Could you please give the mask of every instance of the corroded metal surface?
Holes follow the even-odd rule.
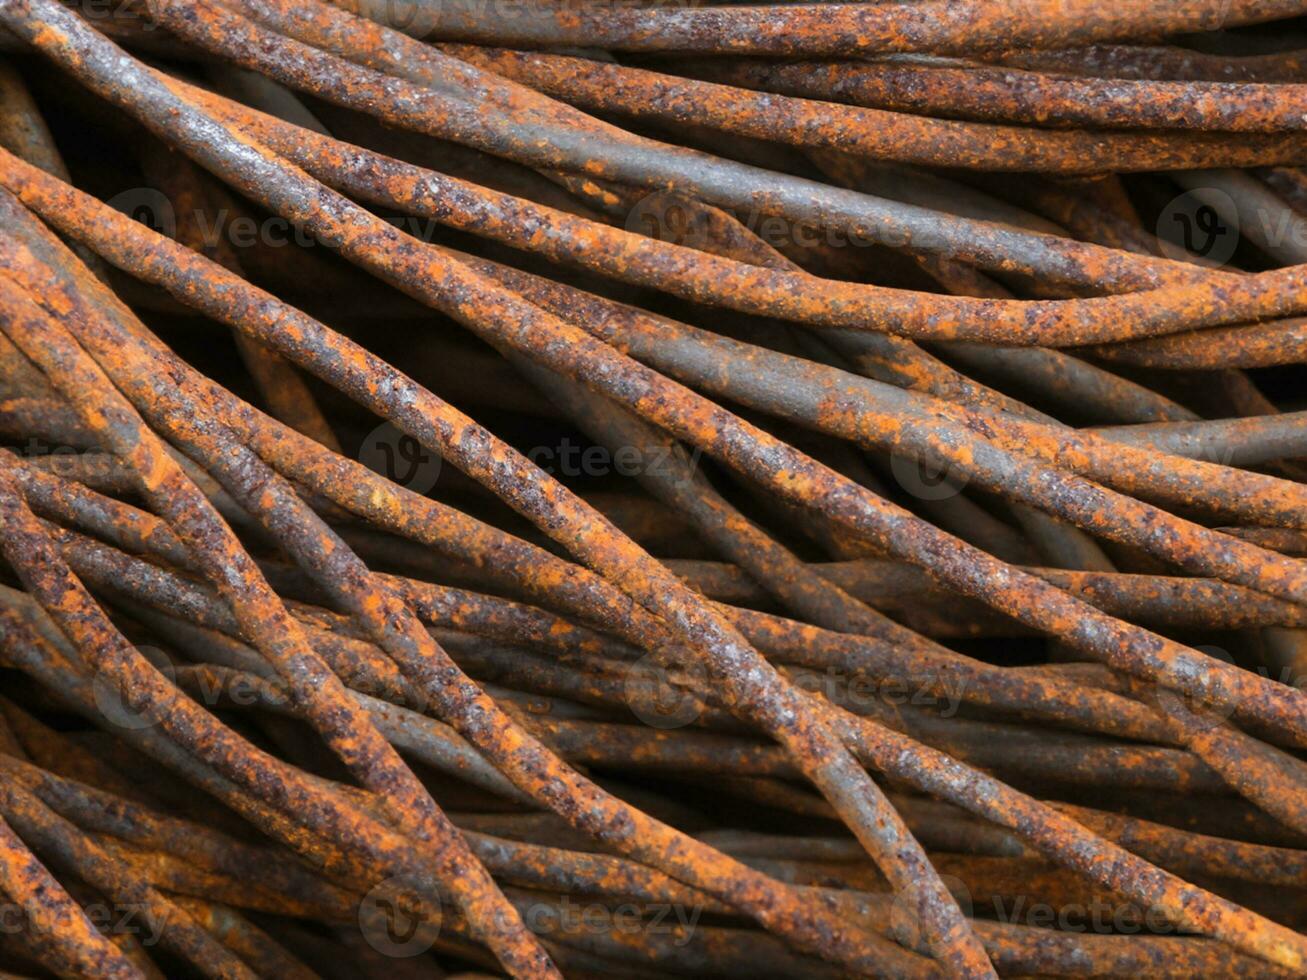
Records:
[[[199,0],[104,5],[0,0],[0,951],[0,976],[432,976],[1298,976],[1307,971],[1307,388],[1307,180],[1299,1],[735,4],[680,0],[409,0],[398,4]]]

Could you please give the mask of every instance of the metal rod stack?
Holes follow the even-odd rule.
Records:
[[[1090,977],[1301,976],[1307,972],[1307,6],[1299,0],[838,2],[749,6],[693,0],[152,0],[147,4],[0,0],[0,976],[39,977]]]

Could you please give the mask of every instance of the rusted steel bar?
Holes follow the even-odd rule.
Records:
[[[250,881],[252,891],[264,890],[302,898],[306,902],[330,903],[339,899],[331,886],[318,879],[310,868],[285,855],[235,839],[206,826],[161,815],[146,806],[31,766],[16,766],[5,761],[6,773],[26,786],[49,807],[89,832],[117,837],[144,848],[169,852],[198,866]]]
[[[987,57],[986,61],[1034,70],[1092,77],[1148,80],[1257,82],[1292,82],[1300,80],[1304,54],[1293,50],[1254,55],[1208,53],[1185,47],[1142,44],[1119,45],[1093,44],[1087,46],[1050,50],[1013,50]]]
[[[1024,347],[995,347],[953,342],[939,347],[949,360],[995,383],[1040,396],[1066,413],[1118,424],[1177,421],[1196,417],[1194,413],[1168,398],[1061,350]],[[953,400],[946,391],[932,385],[922,387],[934,394]],[[1041,420],[1033,411],[1022,415]]]
[[[1150,338],[1092,348],[1092,353],[1109,361],[1162,370],[1197,370],[1229,367],[1244,368],[1267,367],[1301,362],[1307,349],[1307,319],[1294,317],[1267,324],[1176,333],[1163,337]]]
[[[640,611],[609,586],[581,568],[566,565],[542,550],[526,546],[504,533],[386,481],[356,463],[323,454],[313,444],[261,416],[223,390],[205,381],[205,395],[234,410],[225,417],[287,474],[317,489],[338,503],[388,527],[471,560],[487,570],[501,570],[530,594],[539,594],[590,619],[619,626],[623,621],[621,614],[638,618]],[[70,423],[62,421],[50,429],[52,438],[65,443],[70,439]],[[644,635],[659,628],[653,620],[642,623]],[[51,406],[41,406],[41,411],[50,412]]]
[[[379,58],[389,68],[394,68],[407,78],[414,69],[418,71],[417,77],[427,81],[432,79],[430,69],[423,67],[426,63],[420,55],[430,51],[419,45],[406,47],[403,42],[413,43],[402,35],[391,32],[387,35],[383,32],[384,45],[375,38],[361,38],[357,29],[360,23],[346,17],[343,25],[338,21],[333,22],[327,17],[329,40],[344,43],[352,57],[361,57],[366,63],[373,63],[373,59]],[[291,19],[290,29],[292,33],[305,26],[304,17],[308,17],[311,23],[312,35],[316,42],[323,32],[322,23],[327,9],[311,5],[307,8],[295,8],[300,20]],[[988,228],[973,223],[968,229],[968,234],[960,239],[953,239],[954,246],[970,247],[975,243],[986,238]],[[266,18],[270,12],[275,13],[278,29],[286,29],[287,14],[285,4],[274,8],[265,3],[258,7],[257,14]],[[1103,255],[1093,262],[1094,273],[1088,281],[1098,287],[1104,280]],[[928,225],[923,230],[922,244],[930,247],[928,240],[935,241],[943,230],[943,226]],[[407,71],[395,65],[394,57],[386,48],[397,48],[403,51],[407,59],[411,56],[411,64],[407,64]],[[1040,267],[1045,275],[1058,275],[1068,271],[1055,259],[1051,264],[1044,262]],[[1014,254],[1010,246],[1003,254],[1002,262],[1006,266],[1010,266]],[[814,220],[805,216],[800,206],[800,212],[790,212],[791,219],[802,221]],[[1059,244],[1050,239],[1044,239],[1035,247],[1045,248]],[[441,64],[442,69],[462,64],[446,58]],[[594,154],[586,155],[585,167],[591,167],[596,162]],[[896,239],[913,234],[905,230],[894,232]],[[486,75],[475,79],[487,91]],[[619,142],[616,148],[619,153],[625,148],[623,144],[629,143],[629,138]],[[773,174],[768,184],[769,188],[774,187],[777,175]],[[538,139],[527,145],[539,147],[541,143]],[[488,89],[502,95],[492,83]],[[528,101],[528,105],[533,109],[538,108],[537,103]],[[1024,247],[1028,248],[1035,243],[1027,242]],[[467,66],[462,66],[462,72],[468,72]],[[518,105],[520,98],[509,104]],[[756,206],[756,201],[743,206]],[[1125,273],[1127,279],[1131,278],[1132,273]],[[509,92],[511,97],[521,94]],[[547,141],[552,145],[556,140]],[[873,221],[882,221],[881,217]],[[1104,253],[1108,257],[1113,253]]]
[[[567,927],[565,905],[535,893],[520,893],[515,896],[525,915],[534,911],[544,924],[545,933],[561,943],[612,958],[615,962],[645,964],[680,975],[694,975],[710,969],[726,977],[743,978],[756,970],[754,956],[759,955],[774,963],[779,977],[835,977],[839,974],[825,965],[800,958],[770,937],[751,934],[738,929],[697,925],[691,929],[679,922],[657,931],[641,928],[637,919],[634,925],[619,925],[610,918],[606,926],[580,931]]]
[[[366,882],[364,886],[363,884],[362,887],[367,887]],[[363,879],[363,881],[367,882],[367,879]],[[348,913],[345,914],[348,915]],[[238,796],[237,798],[239,798]],[[239,895],[239,892],[238,893]]]
[[[174,896],[172,900],[254,970],[256,976],[278,975],[297,980],[314,980],[318,975],[302,963],[267,934],[231,908],[184,896]]]
[[[1191,629],[1234,629],[1258,626],[1302,627],[1307,613],[1298,605],[1273,599],[1256,591],[1209,579],[1032,568],[1032,572],[1121,619]],[[942,606],[955,601],[923,571],[899,564],[863,559],[850,562],[816,564],[813,571],[875,608],[899,612],[917,603]],[[751,606],[765,600],[766,593],[741,570],[729,565],[703,561],[672,559],[666,563],[697,589],[716,600],[739,606]]]
[[[380,731],[396,746],[435,769],[456,775],[499,795],[521,802],[527,799],[483,760],[453,731],[439,722],[362,694],[355,694],[353,698],[367,710]],[[181,667],[177,672],[177,683],[183,689],[212,706],[231,704],[246,708],[263,707],[282,712],[289,712],[289,699],[283,685],[263,678],[217,666]]]
[[[246,880],[243,885],[237,887],[237,894],[241,894],[254,895],[259,889],[250,885],[250,875],[247,875]],[[138,734],[155,747],[166,745],[170,745],[164,740],[158,740],[150,735],[145,729],[141,729]],[[251,798],[239,796],[226,797],[228,802],[247,802],[257,810],[260,807]],[[32,666],[36,663],[31,658],[31,647],[17,659],[27,666]],[[94,695],[90,695],[85,701],[85,706],[90,708],[90,711],[94,713],[95,709],[94,704]],[[7,633],[7,639],[13,639],[17,634],[11,631]],[[199,775],[202,770],[193,770],[193,767],[189,775]],[[169,759],[169,753],[162,756],[165,760]],[[215,784],[209,783],[208,788],[213,789]],[[42,672],[43,668],[37,667],[38,674]],[[318,841],[318,847],[322,847],[323,841]],[[302,845],[302,840],[297,838],[297,843]],[[12,618],[7,625],[13,625]],[[362,878],[361,881],[370,881],[366,878]]]
[[[1302,832],[1307,826],[1307,810],[1303,807],[1304,791],[1307,786],[1307,770],[1302,762],[1289,754],[1281,752],[1247,735],[1223,719],[1200,708],[1196,711],[1179,699],[1163,695],[1156,699],[1164,712],[1178,724],[1184,744],[1217,771],[1228,784],[1286,826]]]
[[[22,158],[61,179],[69,180],[68,170],[58,154],[48,128],[16,68],[7,61],[0,61],[0,94],[4,95],[0,113],[0,144]]]
[[[1174,750],[1112,746],[1105,743],[1043,736],[1040,744],[1021,730],[997,725],[983,726],[952,719],[941,726],[925,717],[902,726],[925,743],[948,750],[954,757],[1009,776],[1072,782],[1082,786],[1115,786],[1207,794],[1223,792],[1226,786],[1215,770]],[[791,777],[799,775],[778,749],[721,735],[694,735],[683,731],[657,732],[638,725],[551,721],[522,715],[525,726],[562,757],[580,766],[611,766],[623,763],[638,769],[735,773]],[[358,700],[369,707],[380,728],[395,745],[438,770],[452,772],[505,796],[505,787],[468,772],[474,763],[450,760],[450,733],[433,721],[360,695]],[[189,667],[178,670],[178,685],[207,704],[285,711],[286,695],[274,683],[219,667]]]
[[[47,964],[63,977],[128,978],[135,980],[144,976],[117,948],[99,933],[83,911],[26,847],[10,826],[0,817],[0,892],[21,907],[43,958],[49,957]]]
[[[387,529],[474,565],[493,581],[600,626],[638,645],[661,635],[663,626],[598,576],[492,526],[389,481],[356,462],[323,452],[320,446],[268,418],[192,371],[186,378],[200,385],[199,392],[211,402],[224,419],[287,477],[309,487],[348,510]],[[50,439],[66,444],[73,438],[92,441],[71,417],[51,418],[58,406],[43,402],[16,405],[15,433],[26,424],[48,427]],[[342,536],[349,537],[349,530],[341,527]]]
[[[1032,733],[1015,727],[950,719],[942,723],[926,713],[909,710],[899,711],[900,724],[891,725],[967,764],[1000,774],[1006,781],[1023,785],[1069,785],[1104,788],[1112,787],[1173,792],[1190,796],[1219,796],[1228,793],[1228,784],[1221,778],[1217,767],[1173,749],[1123,747],[1073,736],[1049,734],[1031,738]]]
[[[955,343],[941,345],[954,360],[960,360],[964,366],[979,363],[982,370],[1001,375],[1017,370],[1025,382],[1034,382],[1034,387],[1092,401],[1112,401],[1128,416],[1139,402],[1156,411],[1157,399],[1140,398],[1142,390],[1059,352],[1045,349],[993,348]],[[1109,558],[1089,536],[1074,527],[1055,520],[1026,504],[1012,503],[1012,513],[1046,563],[1069,568],[1110,571],[1114,568]],[[950,293],[1002,299],[1012,296],[1007,290],[971,269],[937,256],[920,257],[919,261]],[[898,344],[913,356],[895,359],[916,361],[924,380],[906,387],[919,387],[946,397],[951,385],[946,377],[961,375],[950,368],[940,371],[933,358],[907,340]],[[985,396],[979,402],[1015,412],[1019,417],[1055,422],[1025,405],[1008,405]],[[834,343],[846,352],[866,346],[865,335],[840,333]],[[1162,416],[1171,417],[1173,412],[1163,405]],[[1003,558],[1008,555],[984,548]],[[1189,417],[1177,405],[1181,417]]]
[[[835,338],[839,346],[846,351],[856,348],[862,356],[871,353],[862,349],[873,342],[890,345],[884,357],[877,360],[877,365],[892,360],[891,373],[882,379],[897,383],[900,377],[917,378],[918,374],[909,370],[902,360],[911,353],[921,366],[921,372],[928,376],[922,380],[926,388],[946,396],[979,401],[988,405],[991,401],[998,407],[1007,408],[1013,404],[996,393],[981,389],[968,379],[946,368],[940,363],[932,360],[922,352],[915,352],[907,342],[877,335],[846,331],[832,331],[830,335]],[[291,147],[293,142],[275,141],[283,148]],[[525,239],[511,238],[513,244],[521,244]],[[1121,398],[1121,391],[1114,389],[1109,393]],[[601,236],[605,230],[596,226],[594,231]],[[534,238],[532,248],[538,247],[538,238]],[[1019,352],[1014,350],[1010,357],[1020,357]],[[261,135],[268,136],[268,130],[261,130]],[[592,265],[598,272],[603,270]]]
[[[997,934],[991,934],[996,930],[981,923],[977,923],[986,939],[987,946],[993,956],[995,950],[1002,950],[1005,957],[1030,956],[1031,952],[1021,953],[1017,951],[1025,949],[1020,930],[1010,926],[998,928]],[[828,894],[831,899],[838,898],[843,904],[860,915],[870,915],[873,910],[877,913],[876,928],[885,928],[885,907],[881,898],[869,895],[846,893]],[[532,848],[507,841],[500,841],[499,846],[503,854],[530,852]],[[1188,946],[1172,946],[1171,953],[1176,954],[1185,949],[1185,955],[1189,955]],[[555,861],[561,860],[566,852],[549,851]],[[1114,952],[1117,957],[1128,956],[1128,947]],[[1090,945],[1102,945],[1109,941],[1092,939]],[[649,895],[650,900],[655,900],[661,893],[655,892]],[[1199,955],[1199,947],[1195,946],[1191,955]],[[513,871],[509,869],[506,873],[513,875]],[[1127,963],[1133,960],[1120,960]]]
[[[1238,960],[1231,960],[1231,951],[1221,944],[1199,939],[1171,937],[1105,935],[1024,928],[1017,924],[1004,924],[977,920],[976,927],[999,970],[1017,975],[1029,970],[1048,970],[1054,975],[1073,975],[1081,970],[1088,973],[1118,971],[1125,975],[1172,976],[1178,980],[1189,975],[1188,971],[1239,969]]]
[[[1139,867],[1136,860],[1112,845],[1100,841],[1092,848],[1073,856],[1062,851],[1069,865],[1091,879],[1126,894],[1137,888],[1147,904],[1175,910],[1179,921],[1235,944],[1245,945],[1279,964],[1292,967],[1302,954],[1290,951],[1299,941],[1291,931],[1265,921],[1248,922],[1248,911],[1223,899],[1209,895],[1175,877],[1146,865]],[[1080,826],[1035,804],[1029,797],[995,783],[973,770],[966,776],[973,793],[984,783],[998,791],[993,795],[949,792],[950,775],[962,765],[935,751],[919,747],[913,756],[874,751],[868,743],[862,750],[865,760],[891,776],[907,779],[918,786],[1000,824],[1014,828],[1037,849],[1052,856],[1086,833]],[[870,723],[864,718],[861,725],[849,731],[855,744],[861,741],[861,727]],[[1100,863],[1107,853],[1119,857],[1108,867]],[[883,728],[878,736],[882,744],[886,741]],[[823,706],[822,711],[835,711],[833,707]],[[1189,896],[1198,900],[1190,905]]]
[[[986,188],[1000,198],[1017,202],[1039,215],[1047,216],[1066,229],[1069,236],[1091,243],[1144,256],[1166,255],[1172,259],[1211,269],[1220,267],[1179,246],[1173,247],[1145,229],[1142,220],[1129,204],[1129,215],[1121,215],[1122,206],[1113,194],[1101,202],[1089,196],[1093,188],[1104,182],[1103,174],[1084,177],[1043,177],[1029,174],[1017,179],[1005,174],[971,173],[967,175],[968,183]]]
[[[398,41],[403,41],[403,38],[401,38],[401,35],[395,35],[395,39]],[[265,6],[264,8],[260,8],[260,12],[265,12]],[[417,59],[420,60],[422,59]]]
[[[701,77],[784,94],[925,115],[1060,127],[1187,129],[1232,132],[1262,132],[1301,128],[1305,124],[1295,106],[1304,96],[1295,85],[1077,77],[979,65],[916,64],[886,60],[777,64],[760,61],[724,61],[716,59],[683,66]]]
[[[191,569],[194,565],[191,553],[166,524],[148,513],[97,492],[63,476],[48,473],[19,457],[12,457],[13,475],[36,512],[47,519],[79,525],[130,553],[154,553],[176,568]]]
[[[98,840],[99,846],[138,878],[151,883],[159,890],[243,907],[252,912],[290,915],[298,917],[312,917],[321,907],[287,900],[276,894],[266,894],[256,889],[247,889],[239,879],[182,861],[169,854],[136,847],[111,837],[103,837]]]
[[[349,907],[350,899],[301,869],[290,864],[269,851],[216,835],[200,826],[163,817],[113,797],[27,767],[18,774],[39,793],[47,794],[50,805],[63,808],[70,819],[84,822],[86,826],[143,845],[182,856],[197,865],[240,876],[257,874],[260,888],[290,896],[302,895],[320,907]],[[586,892],[679,901],[720,912],[727,911],[708,896],[687,890],[673,880],[621,859],[541,847],[472,833],[468,838],[480,857],[500,875],[519,884],[569,889],[577,887]],[[257,872],[261,866],[267,869],[267,874]]]
[[[596,318],[576,318],[629,353],[685,382],[774,413],[792,417],[802,409],[804,393],[824,388],[821,413],[808,411],[813,424],[841,435],[851,430],[834,428],[833,411],[824,407],[848,399],[854,389],[885,394],[898,417],[918,400],[911,395],[839,371],[729,339],[589,295],[557,288],[549,281],[475,260],[475,267],[496,273],[496,278],[556,312],[584,309]],[[1083,474],[1129,491],[1143,487],[1129,476],[1133,467],[1121,465],[1132,449],[1095,442],[1093,434],[1060,427],[1051,429],[978,408],[944,408],[940,403],[926,400],[934,412],[957,413],[974,427],[978,423],[989,435],[1004,439],[1008,430],[1021,437],[1007,442],[1014,450],[1039,456],[1059,466],[1071,466]],[[1180,473],[1193,465],[1179,460],[1132,458],[1151,470],[1147,494],[1157,494],[1161,487],[1206,484],[1208,494],[1221,476],[1210,465],[1188,470],[1195,476],[1204,473],[1202,481],[1180,478]],[[1224,500],[1248,499],[1248,489],[1259,478],[1244,471],[1227,473],[1231,493]],[[768,373],[794,380],[781,389],[760,373],[764,364]],[[718,369],[723,361],[740,368],[726,373]],[[1176,498],[1194,504],[1193,489]],[[1296,494],[1294,486],[1280,483],[1278,489]],[[869,401],[862,408],[868,415],[878,407]],[[1045,448],[1045,438],[1059,448]]]
[[[462,848],[455,831],[392,750],[378,755],[368,715],[349,703],[343,687],[317,655],[284,610],[277,616],[279,604],[256,612],[249,606],[275,598],[265,584],[260,598],[258,573],[232,538],[225,542],[227,568],[213,565],[204,550],[215,531],[212,520],[206,528],[202,518],[166,499],[166,477],[157,492],[147,484],[153,504],[168,514],[212,579],[223,583],[238,618],[266,656],[295,684],[296,707],[314,721],[345,762],[355,767],[365,783],[391,796],[396,809],[431,846],[440,873],[459,880],[453,887],[469,905],[469,918],[476,929],[486,928],[486,937],[512,971],[549,973],[543,953],[510,918],[489,923],[499,900],[491,882]],[[80,339],[129,393],[129,397],[164,431],[217,473],[242,503],[266,521],[264,512],[280,504],[284,512],[299,503],[301,520],[311,514],[292,491],[281,488],[251,452],[242,461],[235,443],[228,437],[180,422],[182,417],[195,418],[201,409],[173,398],[147,382],[160,371],[136,354],[134,367],[131,337],[107,337],[82,329]],[[264,638],[279,635],[303,646],[299,653],[284,654]],[[342,552],[333,574],[344,583],[350,570]],[[122,381],[129,375],[114,364],[113,357],[122,358],[136,385]],[[158,472],[158,456],[149,466],[138,464],[142,473]],[[47,329],[44,342],[56,346]]]
[[[1152,421],[1194,417],[1192,412],[1157,393],[1064,353],[1048,349],[996,347],[947,341],[936,346],[953,363],[1033,392],[1080,415],[1088,411],[1122,421]],[[979,384],[902,339],[856,331],[830,330],[825,335],[860,372],[892,384],[925,390],[954,401],[977,402],[1043,421],[1043,415]],[[990,278],[962,264],[936,256],[920,256],[923,267],[953,294],[1010,299],[1012,293]],[[927,182],[923,193],[917,182],[925,175],[909,174],[905,191],[900,180],[887,189],[879,182],[872,186],[879,193],[927,207],[959,209],[957,197],[974,191],[968,185],[956,184],[937,190]],[[864,189],[868,175],[880,176],[885,170],[844,155],[810,155],[822,170],[839,185]],[[1038,222],[1034,215],[1018,215],[1015,220]],[[1063,232],[1054,226],[1054,235]]]
[[[732,398],[749,397],[740,383],[754,375],[758,357],[768,357],[773,370],[787,363],[782,355],[765,354],[757,349],[724,341],[720,338],[710,338],[715,350],[714,363],[720,364],[723,353],[748,351],[751,367],[724,377],[718,369],[695,369],[687,376],[686,367],[696,362],[689,356],[679,358],[672,356],[675,346],[667,344],[665,340],[688,332],[667,321],[643,316],[629,309],[597,301],[591,307],[604,314],[609,324],[628,322],[657,327],[652,336],[658,336],[665,342],[631,344],[632,335],[605,330],[604,336],[622,339],[626,348],[641,358],[653,359],[656,365],[694,383],[705,379],[718,390],[730,392]],[[560,312],[569,308],[560,302],[561,297],[542,280],[528,278],[518,274],[509,274],[508,281],[519,289],[524,285],[531,288],[530,296],[538,302],[545,301]],[[820,371],[810,364],[804,366],[805,377],[814,377],[813,371]],[[766,405],[772,405],[774,387],[769,385]],[[1027,450],[1036,444],[1027,437],[1020,445]],[[1113,476],[1100,469],[1095,475],[1113,481]],[[574,310],[578,296],[569,293],[570,308]],[[1068,458],[1063,450],[1055,457],[1060,464]],[[984,425],[1006,424],[992,417]],[[841,387],[839,397],[847,397],[848,386]],[[793,412],[795,403],[792,399],[784,411]],[[1105,460],[1117,452],[1103,452],[1100,458]],[[698,331],[695,336],[708,340],[708,335]],[[614,312],[622,317],[622,321],[614,321]],[[1149,492],[1157,492],[1155,483]],[[1246,477],[1240,473],[1241,482]]]
[[[770,93],[758,94],[746,88],[567,56],[453,46],[449,53],[588,110],[670,123],[704,126],[730,133],[797,146],[920,165],[992,171],[1043,172],[1064,174],[1186,169],[1186,160],[1222,161],[1231,167],[1301,163],[1307,148],[1299,137],[1251,133],[1236,144],[1218,132],[1146,133],[1043,129],[951,120]],[[1284,93],[1285,119],[1293,116],[1294,95]]]
[[[1164,422],[1134,426],[1121,426],[1099,429],[1098,433],[1112,440],[1128,444],[1149,446],[1172,455],[1195,459],[1218,460],[1226,465],[1245,467],[1280,459],[1307,456],[1307,412],[1290,412],[1276,415],[1234,419]]]
[[[595,9],[524,7],[513,17],[495,17],[481,5],[470,1],[433,5],[423,1],[413,5],[418,14],[414,26],[428,36],[536,46],[593,46],[620,50],[825,56],[860,56],[890,52],[925,52],[944,54],[999,52],[1012,48],[1061,48],[1117,39],[1152,40],[1171,34],[1266,22],[1302,14],[1303,6],[1290,0],[1239,0],[1233,3],[1185,2],[1160,7],[1133,1],[1109,12],[1085,0],[1053,4],[1036,2],[992,8],[977,2],[951,4],[942,2],[689,9],[658,7],[630,10],[605,5]]]
[[[0,60],[0,145],[24,160],[63,180],[69,180],[68,169],[54,141],[46,121],[42,116],[19,72],[7,62]],[[101,260],[84,247],[78,246],[79,257],[102,279],[108,278],[108,270]]]
[[[1227,534],[1258,543],[1263,547],[1298,556],[1307,556],[1307,531],[1285,528],[1248,527],[1232,527],[1224,529]]]
[[[6,397],[0,403],[0,424],[11,430],[18,413],[22,411],[22,406],[48,397],[51,393],[42,375],[7,339],[0,341],[0,366],[3,370],[0,392]],[[39,429],[32,425],[23,434],[35,439]]]
[[[804,154],[829,179],[843,186],[869,194],[981,222],[988,222],[1026,231],[1065,238],[1068,230],[1054,221],[978,188],[972,183],[950,178],[924,169],[900,164],[886,164],[837,152],[810,150]]]
[[[5,715],[21,739],[24,749],[33,762],[67,777],[86,781],[103,789],[139,801],[155,800],[153,796],[132,786],[128,778],[88,750],[70,741],[12,702],[5,702],[4,708]]]
[[[1186,832],[1148,821],[1057,802],[1056,807],[1070,814],[1079,822],[1143,857],[1179,873],[1204,873],[1296,887],[1303,879],[1301,852],[1291,849],[1270,847]]]
[[[28,456],[26,466],[30,469],[73,481],[91,491],[122,496],[132,494],[137,488],[137,479],[134,473],[111,454],[90,451],[70,454],[56,452],[44,455]]]
[[[41,374],[43,389],[39,396],[9,398],[0,403],[0,431],[15,444],[25,437],[83,449],[97,445],[96,441],[85,428],[74,410],[49,388]],[[40,372],[23,355],[23,360],[29,370]],[[5,342],[15,354],[22,356],[6,337]]]

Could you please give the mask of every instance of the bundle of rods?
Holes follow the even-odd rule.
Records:
[[[1286,977],[1307,975],[1307,5],[1301,0],[888,0],[752,6],[697,0],[0,0],[0,978],[837,977]]]

